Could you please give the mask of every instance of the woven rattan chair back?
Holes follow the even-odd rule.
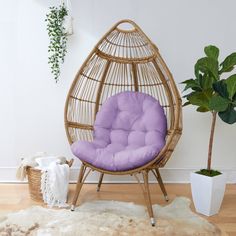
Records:
[[[165,196],[167,196],[158,168],[163,167],[171,155],[181,135],[182,127],[182,107],[181,98],[175,83],[171,74],[160,54],[158,49],[140,28],[137,24],[130,20],[122,20],[113,26],[102,38],[91,52],[78,72],[69,91],[66,102],[64,115],[66,132],[70,144],[78,140],[82,140],[91,141],[95,117],[101,106],[109,97],[123,91],[138,91],[146,93],[158,99],[164,110],[167,118],[168,126],[168,133],[166,139],[166,144],[160,153],[149,163],[142,167],[130,171],[118,172],[111,172],[96,168],[87,163],[82,163],[75,196],[73,202],[74,207],[82,185],[86,167],[99,171],[101,174],[98,187],[100,187],[104,173],[113,174],[130,174],[135,176],[136,173],[142,172],[144,181],[146,184],[146,193],[149,193],[148,186],[148,171],[152,170],[158,181]],[[148,208],[150,216],[153,219],[152,209],[149,202]]]
[[[109,97],[117,93],[124,91],[139,91],[149,94],[159,100],[165,111],[168,122],[168,133],[166,145],[158,159],[162,158],[162,166],[166,163],[175,147],[181,134],[182,126],[182,120],[181,99],[175,83],[171,74],[160,54],[158,49],[137,25],[133,21],[127,20],[122,20],[113,26],[97,44],[84,63],[75,78],[68,94],[65,107],[65,124],[67,136],[70,144],[78,140],[83,140],[92,141],[92,136],[93,126],[96,114],[103,103]],[[127,25],[131,26],[127,30]]]

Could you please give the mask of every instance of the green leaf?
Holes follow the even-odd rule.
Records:
[[[210,99],[209,104],[210,111],[211,110],[213,110],[217,112],[222,112],[226,110],[227,109],[230,102],[229,100],[220,96],[214,96]]]
[[[219,54],[219,50],[216,46],[212,45],[210,45],[206,47],[205,46],[204,51],[207,57],[214,58],[212,59],[218,60]]]
[[[226,83],[229,96],[230,99],[232,99],[236,92],[236,74],[232,75],[225,80],[225,84]]]
[[[188,98],[189,102],[193,105],[198,105],[196,106],[204,107],[208,109],[209,107],[209,101],[212,96],[212,89],[211,91],[209,90],[210,91],[200,92],[195,92],[191,95]]]
[[[235,111],[236,106],[235,108],[233,105],[230,105],[227,110],[223,112],[219,112],[218,114],[221,119],[225,122],[229,124],[231,124],[236,123],[236,109]]]
[[[197,80],[192,79],[188,79],[190,80],[183,81],[182,84],[186,84],[186,85],[183,91],[185,91],[189,89],[190,88],[193,90],[201,90],[201,88]]]
[[[231,54],[225,58],[225,60],[219,65],[222,67],[219,72],[221,75],[223,72],[227,72],[232,71],[232,70],[236,64],[236,52],[235,52]]]
[[[226,83],[225,84],[224,80],[219,80],[221,81],[218,81],[213,84],[213,88],[215,92],[216,92],[221,96],[225,98],[229,98],[229,96]]]
[[[232,99],[232,101],[236,103],[236,94],[235,94]]]
[[[209,110],[209,109],[205,107],[201,107],[201,106],[197,108],[196,111],[201,112],[208,112]]]
[[[204,75],[199,77],[200,84],[201,86],[204,90],[212,88],[212,86],[215,81],[213,77],[212,76],[208,74],[204,74]]]
[[[198,79],[199,77],[200,72],[202,72],[204,74],[210,74],[215,78],[213,79],[217,80],[219,79],[218,68],[218,61],[210,57],[206,57],[199,59],[195,65],[195,74]]]

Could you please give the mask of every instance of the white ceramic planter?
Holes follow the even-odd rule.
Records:
[[[207,216],[211,216],[218,213],[224,196],[226,181],[226,174],[222,174],[214,177],[210,177],[202,175],[195,173],[191,173],[190,179],[192,195],[196,211]]]

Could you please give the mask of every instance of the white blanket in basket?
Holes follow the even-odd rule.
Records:
[[[69,181],[69,166],[66,164],[60,164],[56,162],[52,162],[49,166],[42,169],[41,182],[41,190],[43,195],[43,199],[45,203],[46,203],[51,207],[55,206],[60,207],[64,207],[69,206],[65,203],[67,202],[67,198]]]

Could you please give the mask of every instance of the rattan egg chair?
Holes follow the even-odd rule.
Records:
[[[157,99],[163,108],[167,119],[167,126],[168,130],[165,145],[158,155],[151,161],[143,166],[133,169],[125,171],[108,171],[104,169],[98,168],[82,160],[82,162],[71,209],[74,210],[80,191],[84,182],[90,171],[97,171],[101,174],[98,183],[97,192],[100,189],[104,174],[115,175],[130,175],[135,177],[142,188],[148,211],[151,220],[151,224],[155,225],[149,189],[148,175],[151,171],[157,180],[164,195],[166,200],[168,200],[167,194],[160,174],[159,169],[164,166],[170,157],[182,133],[182,107],[181,98],[172,76],[161,56],[158,49],[144,33],[137,24],[130,20],[122,20],[113,26],[102,38],[91,52],[78,72],[73,82],[68,94],[65,106],[65,112],[64,116],[66,133],[70,144],[80,140],[93,141],[93,128],[95,117],[101,106],[108,98],[115,94],[125,91],[136,91],[148,94]],[[139,176],[143,176],[143,185]]]

